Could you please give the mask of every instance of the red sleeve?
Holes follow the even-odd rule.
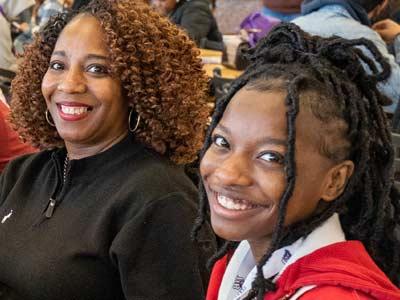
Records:
[[[374,300],[377,298],[373,298],[364,293],[357,291],[353,289],[337,286],[320,286],[312,289],[299,298],[301,300],[339,300],[337,299],[344,300]]]
[[[0,100],[0,172],[4,169],[5,165],[12,159],[17,156],[29,153],[35,152],[35,149],[29,145],[22,142],[19,138],[17,133],[11,129],[10,125],[6,122],[9,112],[8,107]]]
[[[218,260],[214,265],[211,275],[208,287],[206,300],[218,300],[218,296],[219,290],[228,262],[228,255],[225,255],[222,259]]]

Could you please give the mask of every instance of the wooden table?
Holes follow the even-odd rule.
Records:
[[[223,78],[227,78],[232,79],[236,78],[242,74],[242,71],[237,70],[228,68],[221,64],[222,60],[222,52],[213,50],[205,49],[199,49],[200,51],[200,56],[202,59],[204,64],[203,68],[206,72],[209,77],[213,77],[213,70],[217,67],[221,69],[221,73]]]

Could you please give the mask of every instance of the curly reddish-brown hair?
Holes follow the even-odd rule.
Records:
[[[209,114],[206,103],[208,99],[208,79],[203,70],[198,50],[184,32],[152,10],[145,2],[136,0],[95,0],[87,7],[80,11],[60,14],[52,18],[35,40],[26,50],[17,75],[12,84],[12,107],[11,120],[22,138],[43,149],[62,146],[65,144],[55,129],[46,122],[45,113],[47,108],[41,90],[42,80],[48,68],[50,59],[57,40],[64,27],[77,15],[83,13],[92,15],[99,20],[104,30],[112,64],[111,69],[112,74],[120,79],[124,94],[141,118],[139,129],[135,132],[136,138],[148,146],[165,155],[177,163],[188,163],[195,159],[202,143]]]

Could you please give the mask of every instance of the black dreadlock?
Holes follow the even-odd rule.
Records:
[[[246,299],[263,299],[265,292],[275,289],[272,279],[264,279],[262,268],[274,251],[307,235],[326,220],[334,213],[338,212],[347,239],[360,240],[378,265],[397,286],[400,282],[400,240],[396,232],[400,224],[400,212],[399,193],[393,186],[393,169],[394,153],[386,117],[380,105],[390,104],[390,100],[380,93],[377,88],[378,81],[384,80],[390,76],[390,67],[372,42],[365,39],[347,40],[336,37],[326,39],[309,35],[293,24],[280,24],[249,53],[251,64],[242,75],[234,81],[228,94],[217,102],[201,155],[202,158],[211,144],[211,134],[219,122],[232,97],[242,88],[264,91],[271,90],[271,82],[279,82],[280,87],[287,90],[286,100],[288,137],[285,158],[286,188],[280,200],[278,219],[273,232],[271,247],[257,264],[257,276]],[[355,169],[342,195],[306,220],[285,227],[284,223],[287,204],[291,197],[295,184],[296,171],[295,154],[295,122],[299,107],[309,106],[315,117],[328,125],[335,125],[328,134],[321,135],[321,153],[338,162],[347,159],[354,161]],[[209,207],[203,183],[200,183],[200,201],[199,212],[193,230],[193,238],[196,238],[197,232],[209,217]],[[213,258],[211,264],[226,254],[228,250],[237,246],[236,242],[226,241]],[[335,145],[323,140],[331,138],[333,134],[338,134],[343,143],[335,141]],[[362,52],[361,45],[370,52],[376,63]],[[369,67],[371,74],[365,72],[363,63]]]

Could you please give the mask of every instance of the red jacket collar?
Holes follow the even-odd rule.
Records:
[[[392,284],[386,276],[376,265],[370,257],[361,242],[357,241],[348,241],[337,243],[319,249],[308,255],[298,260],[287,268],[280,277],[277,282],[277,292],[267,294],[265,300],[276,300],[280,299],[286,295],[292,295],[298,289],[304,286],[314,285],[321,286],[334,286],[348,288],[356,290],[371,296],[371,299],[388,300],[400,300],[400,290]],[[225,256],[215,264],[212,272],[206,300],[217,300],[220,285],[228,263],[228,256]]]

